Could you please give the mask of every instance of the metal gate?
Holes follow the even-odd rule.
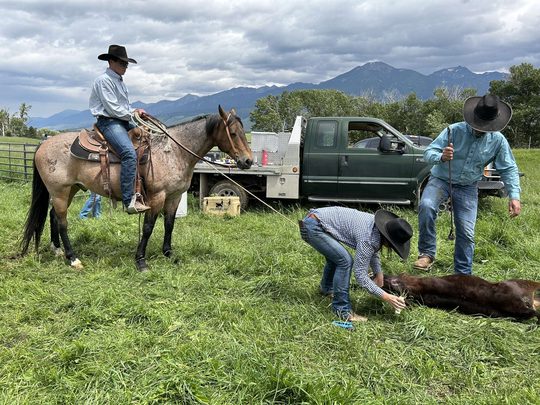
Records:
[[[0,141],[0,179],[7,180],[18,180],[27,181],[31,180],[33,171],[33,158],[38,145],[36,144],[8,143]]]

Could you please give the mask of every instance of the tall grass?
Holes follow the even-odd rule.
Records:
[[[318,295],[318,284],[324,259],[298,237],[297,228],[277,215],[256,208],[234,219],[202,216],[191,199],[187,218],[178,219],[174,233],[175,257],[171,260],[161,256],[162,222],[158,223],[148,247],[150,273],[137,273],[133,262],[139,227],[137,218],[105,207],[102,219],[82,221],[76,217],[83,201],[76,199],[69,214],[71,240],[86,269],[76,272],[47,250],[48,238],[45,234],[39,254],[9,259],[16,252],[29,200],[28,184],[0,184],[0,205],[4,235],[0,250],[0,404],[86,403],[91,404],[168,403],[251,404],[255,403],[364,404],[456,404],[540,404],[540,331],[535,323],[465,316],[417,306],[407,309],[398,316],[386,305],[357,288],[352,289],[353,310],[370,318],[351,332],[333,326],[329,300]],[[490,281],[514,277],[539,279],[540,183],[535,173],[540,151],[517,151],[516,157],[523,172],[523,212],[519,218],[507,219],[507,200],[494,198],[482,199],[478,222],[474,272]],[[452,270],[452,246],[446,239],[450,219],[444,214],[439,221],[439,256],[433,273],[443,275]],[[412,272],[411,259],[403,264],[395,255],[383,256],[383,267],[388,273]],[[282,210],[292,220],[302,217],[307,209],[292,205]],[[410,208],[389,207],[408,219],[416,229],[416,213]]]

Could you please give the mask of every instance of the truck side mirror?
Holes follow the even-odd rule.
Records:
[[[405,144],[391,135],[386,134],[381,137],[379,144],[379,150],[382,152],[397,152],[403,154],[404,152],[403,148]]]

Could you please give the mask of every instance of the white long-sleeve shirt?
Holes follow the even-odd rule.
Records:
[[[96,78],[93,84],[89,102],[89,107],[92,114],[96,117],[100,115],[108,117],[115,118],[126,121],[131,121],[133,110],[129,104],[128,90],[121,76],[108,67],[105,72]]]

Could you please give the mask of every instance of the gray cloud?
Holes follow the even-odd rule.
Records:
[[[463,65],[474,71],[507,70],[510,66],[526,62],[540,66],[540,43],[536,25],[540,18],[540,6],[533,0],[516,0],[512,2],[495,0],[458,1],[454,0],[348,1],[251,0],[234,2],[224,1],[128,1],[82,1],[20,0],[16,2],[0,0],[1,23],[0,28],[0,107],[15,112],[22,101],[32,105],[31,116],[47,116],[66,109],[86,109],[90,86],[93,79],[105,69],[106,63],[97,60],[97,55],[104,52],[111,43],[123,44],[139,63],[129,67],[126,79],[133,101],[154,102],[163,99],[176,99],[189,93],[203,95],[239,86],[283,85],[298,81],[319,83],[369,61],[380,60],[399,68],[413,69],[428,74],[443,68]]]

